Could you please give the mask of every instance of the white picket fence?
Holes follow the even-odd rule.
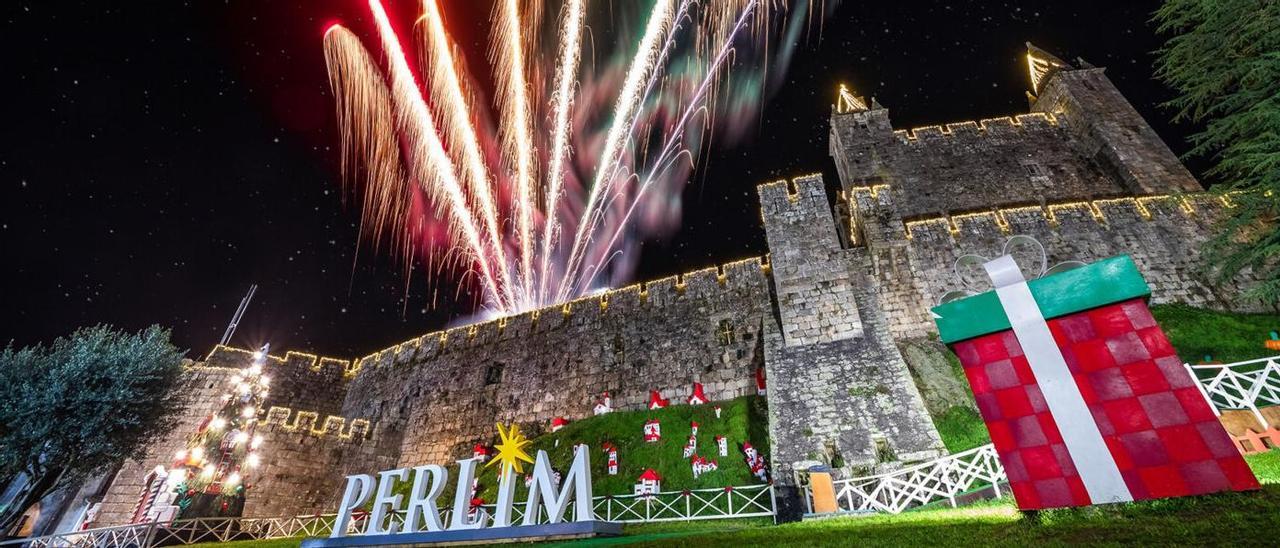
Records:
[[[886,473],[832,482],[836,490],[836,501],[841,511],[876,511],[896,514],[911,508],[935,502],[945,501],[954,507],[957,503],[957,497],[968,492],[987,487],[993,489],[996,496],[1000,495],[1000,483],[1007,480],[993,445],[988,444],[980,447]],[[806,489],[807,506],[812,512],[812,492]]]
[[[1280,357],[1272,357],[1227,364],[1183,365],[1196,380],[1200,390],[1215,412],[1220,415],[1223,410],[1250,410],[1264,428],[1269,423],[1259,409],[1261,407],[1280,405]]]
[[[336,514],[267,518],[201,518],[133,524],[0,542],[0,547],[18,546],[34,548],[126,547],[140,548],[238,540],[260,540],[301,536],[314,537],[330,535]],[[776,502],[773,488],[770,484],[656,493],[651,495],[598,496],[593,498],[595,519],[625,523],[637,523],[775,516]],[[352,520],[348,534],[361,535],[369,525],[367,514]],[[513,521],[520,522],[523,518],[523,501],[513,506]],[[388,517],[393,522],[402,524],[404,516],[402,511]],[[544,512],[538,516],[537,523],[546,523],[548,519]],[[443,522],[448,523],[450,511],[441,511]],[[565,515],[571,518],[573,509],[571,503]],[[491,514],[494,505],[481,507]]]

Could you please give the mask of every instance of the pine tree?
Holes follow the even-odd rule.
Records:
[[[187,448],[177,453],[168,481],[175,486],[176,502],[184,518],[236,515],[242,511],[245,491],[250,488],[249,477],[260,462],[259,449],[264,439],[256,433],[262,404],[268,394],[269,378],[264,372],[269,345],[265,345],[253,355],[252,363],[230,379],[228,392],[222,395],[222,405],[217,412],[205,418],[190,439]]]
[[[1234,204],[1206,246],[1207,268],[1218,281],[1227,281],[1249,269],[1259,280],[1247,293],[1270,304],[1280,302],[1280,106],[1280,3],[1273,0],[1168,0],[1154,13],[1159,33],[1172,35],[1158,53],[1157,77],[1178,92],[1178,97],[1167,104],[1176,111],[1176,120],[1204,125],[1191,139],[1193,148],[1188,155],[1209,157],[1215,162],[1207,175],[1222,182],[1213,189],[1226,195],[1226,203]]]

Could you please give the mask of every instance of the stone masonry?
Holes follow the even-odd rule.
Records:
[[[841,183],[833,204],[819,175],[760,186],[761,210],[770,255],[617,289],[522,314],[428,334],[353,361],[292,352],[271,359],[272,390],[263,415],[263,464],[246,499],[246,516],[309,514],[334,510],[345,474],[449,461],[470,455],[471,444],[492,442],[494,422],[516,422],[536,436],[554,417],[587,418],[599,393],[609,391],[620,410],[644,409],[650,389],[680,403],[700,381],[713,401],[755,393],[754,375],[763,368],[768,380],[772,472],[784,518],[800,512],[799,473],[816,464],[831,465],[844,474],[866,473],[936,457],[944,449],[896,341],[930,336],[934,328],[928,312],[943,294],[961,287],[951,268],[957,257],[971,253],[993,257],[1011,234],[1031,234],[1045,244],[1051,264],[1068,259],[1090,261],[1121,253],[1131,255],[1152,287],[1154,301],[1251,311],[1263,306],[1238,299],[1238,287],[1212,287],[1200,275],[1198,247],[1211,223],[1233,205],[1229,196],[1208,195],[1100,70],[1081,62],[1078,68],[1031,47],[1034,64],[1030,112],[1012,117],[905,130],[894,129],[887,110],[873,100],[832,111],[830,149]],[[183,390],[191,398],[178,429],[152,443],[146,459],[123,464],[106,495],[98,526],[128,521],[148,471],[168,461],[217,403],[229,376],[249,362],[249,352],[219,346],[202,362],[189,364]]]

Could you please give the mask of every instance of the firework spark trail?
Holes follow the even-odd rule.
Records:
[[[362,224],[361,230],[368,228],[375,246],[382,242],[385,229],[402,224],[407,208],[407,194],[398,145],[394,138],[394,124],[389,91],[381,80],[362,77],[377,73],[377,65],[353,34],[345,28],[335,24],[325,31],[324,48],[331,86],[335,91],[337,113],[341,129],[341,169],[344,175],[357,173],[355,158],[364,158],[367,183],[364,187],[363,216],[373,221]]]
[[[517,219],[517,241],[520,259],[519,276],[522,292],[520,306],[528,306],[532,301],[532,250],[533,231],[532,222],[534,165],[529,103],[525,67],[526,60],[523,50],[518,0],[504,0],[498,11],[499,24],[493,29],[498,39],[494,41],[500,103],[505,103],[506,108],[501,109],[502,126],[500,132],[507,158],[514,163],[516,186],[515,212]]]
[[[492,196],[491,184],[478,142],[478,137],[471,119],[468,99],[463,92],[457,64],[452,54],[450,41],[443,24],[443,20],[436,0],[422,0],[426,52],[430,59],[429,79],[435,104],[442,114],[447,139],[463,167],[463,179],[483,220],[489,246],[498,265],[506,265],[507,261],[497,216],[498,212]],[[507,269],[499,268],[503,287],[511,287],[510,275]]]
[[[681,0],[675,15],[672,20],[672,26],[655,62],[655,66],[663,66],[675,45],[679,27],[688,16],[693,0]],[[594,234],[612,207],[613,203],[627,187],[623,184],[618,193],[609,193],[615,186],[614,181],[618,178],[616,173],[604,180],[605,190],[601,191],[602,196],[606,194],[610,197],[601,204],[590,217],[590,222],[585,234]],[[598,274],[598,270],[593,270],[593,265],[582,265],[580,258],[578,266],[586,266],[580,276],[573,272],[566,276],[574,288],[580,288],[585,285],[589,286],[592,279]],[[661,73],[655,70],[650,74],[640,98],[641,103],[648,98],[659,81]],[[632,136],[640,123],[640,116],[634,116],[624,135]],[[599,252],[610,257],[610,247],[606,246]],[[619,161],[623,150],[619,148],[618,156],[609,160]],[[598,247],[598,243],[592,238],[592,251]],[[593,255],[584,249],[584,256]],[[602,166],[608,164],[601,159]],[[629,175],[625,179],[630,180],[633,175]],[[566,298],[568,293],[558,297]]]
[[[555,41],[544,45],[538,38],[543,0],[497,0],[489,54],[497,89],[498,129],[479,122],[468,92],[464,66],[451,41],[438,0],[424,0],[418,33],[425,90],[419,86],[380,0],[368,0],[387,64],[381,68],[353,34],[336,24],[325,33],[325,52],[342,132],[343,174],[364,177],[362,233],[409,251],[406,264],[411,266],[414,244],[426,251],[429,268],[460,268],[459,296],[471,280],[480,285],[483,309],[499,314],[510,314],[583,294],[606,267],[617,277],[623,268],[613,261],[627,257],[648,228],[675,221],[685,174],[696,166],[697,135],[709,139],[720,116],[717,106],[737,54],[734,44],[755,15],[755,31],[768,36],[768,12],[783,0],[658,0],[649,8],[638,40],[614,40],[625,59],[585,81],[577,80],[587,38],[587,0],[565,0],[558,8]],[[760,96],[748,90],[735,105],[753,107]],[[496,163],[487,156],[489,143],[498,143]],[[436,238],[444,238],[444,253],[434,252]],[[364,161],[363,172],[347,162],[352,158]],[[548,125],[545,131],[534,129],[535,117]],[[676,167],[687,155],[688,167]],[[764,43],[752,42],[753,53]]]
[[[468,252],[479,265],[484,286],[500,309],[510,309],[511,303],[507,301],[502,287],[496,284],[473,217],[458,182],[454,165],[439,139],[433,119],[412,73],[407,64],[405,56],[380,0],[370,0],[369,4],[372,11],[391,74],[392,94],[400,127],[407,136],[416,161],[411,162],[415,176],[428,193],[444,199],[437,201],[437,207],[444,210],[453,225],[461,230]]]
[[[546,169],[548,178],[545,193],[544,221],[538,294],[539,300],[545,300],[548,280],[551,275],[550,260],[553,253],[553,239],[558,223],[558,207],[569,156],[569,117],[573,103],[573,88],[580,58],[581,41],[585,16],[585,0],[568,0],[564,10],[559,42],[560,52],[557,63],[552,100],[552,134],[549,163]]]
[[[748,18],[757,6],[757,0],[750,0],[729,35],[725,40],[710,68],[681,117],[673,128],[673,133],[668,136],[660,153],[654,161],[654,169],[646,176],[633,197],[625,214],[607,243],[603,248],[605,255],[598,262],[590,276],[584,275],[580,283],[581,287],[589,287],[594,278],[615,255],[609,253],[624,229],[628,226],[627,222],[641,202],[644,194],[651,186],[655,176],[663,171],[670,155],[676,152],[676,144],[683,137],[686,126],[695,112],[705,109],[703,99],[711,88],[721,67],[732,51],[733,40],[745,25]]]
[[[647,82],[649,72],[653,70],[660,52],[656,46],[665,35],[672,22],[673,0],[658,0],[653,9],[645,31],[627,74],[626,80],[618,99],[614,116],[587,200],[572,243],[567,266],[557,296],[558,300],[564,299],[568,294],[571,278],[581,260],[581,249],[589,235],[585,234],[591,220],[596,202],[607,181],[614,177],[617,163],[612,159],[619,155],[626,136],[622,134],[624,128],[630,128],[630,119],[639,112],[643,99],[640,86]]]

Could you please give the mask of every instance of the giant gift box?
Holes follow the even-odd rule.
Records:
[[[941,338],[958,355],[1019,507],[1025,510],[1086,505],[1259,488],[1257,481],[1146,306],[1149,289],[1129,256],[1119,256],[1026,282],[1009,255],[984,264],[996,290],[946,303],[933,309]]]

